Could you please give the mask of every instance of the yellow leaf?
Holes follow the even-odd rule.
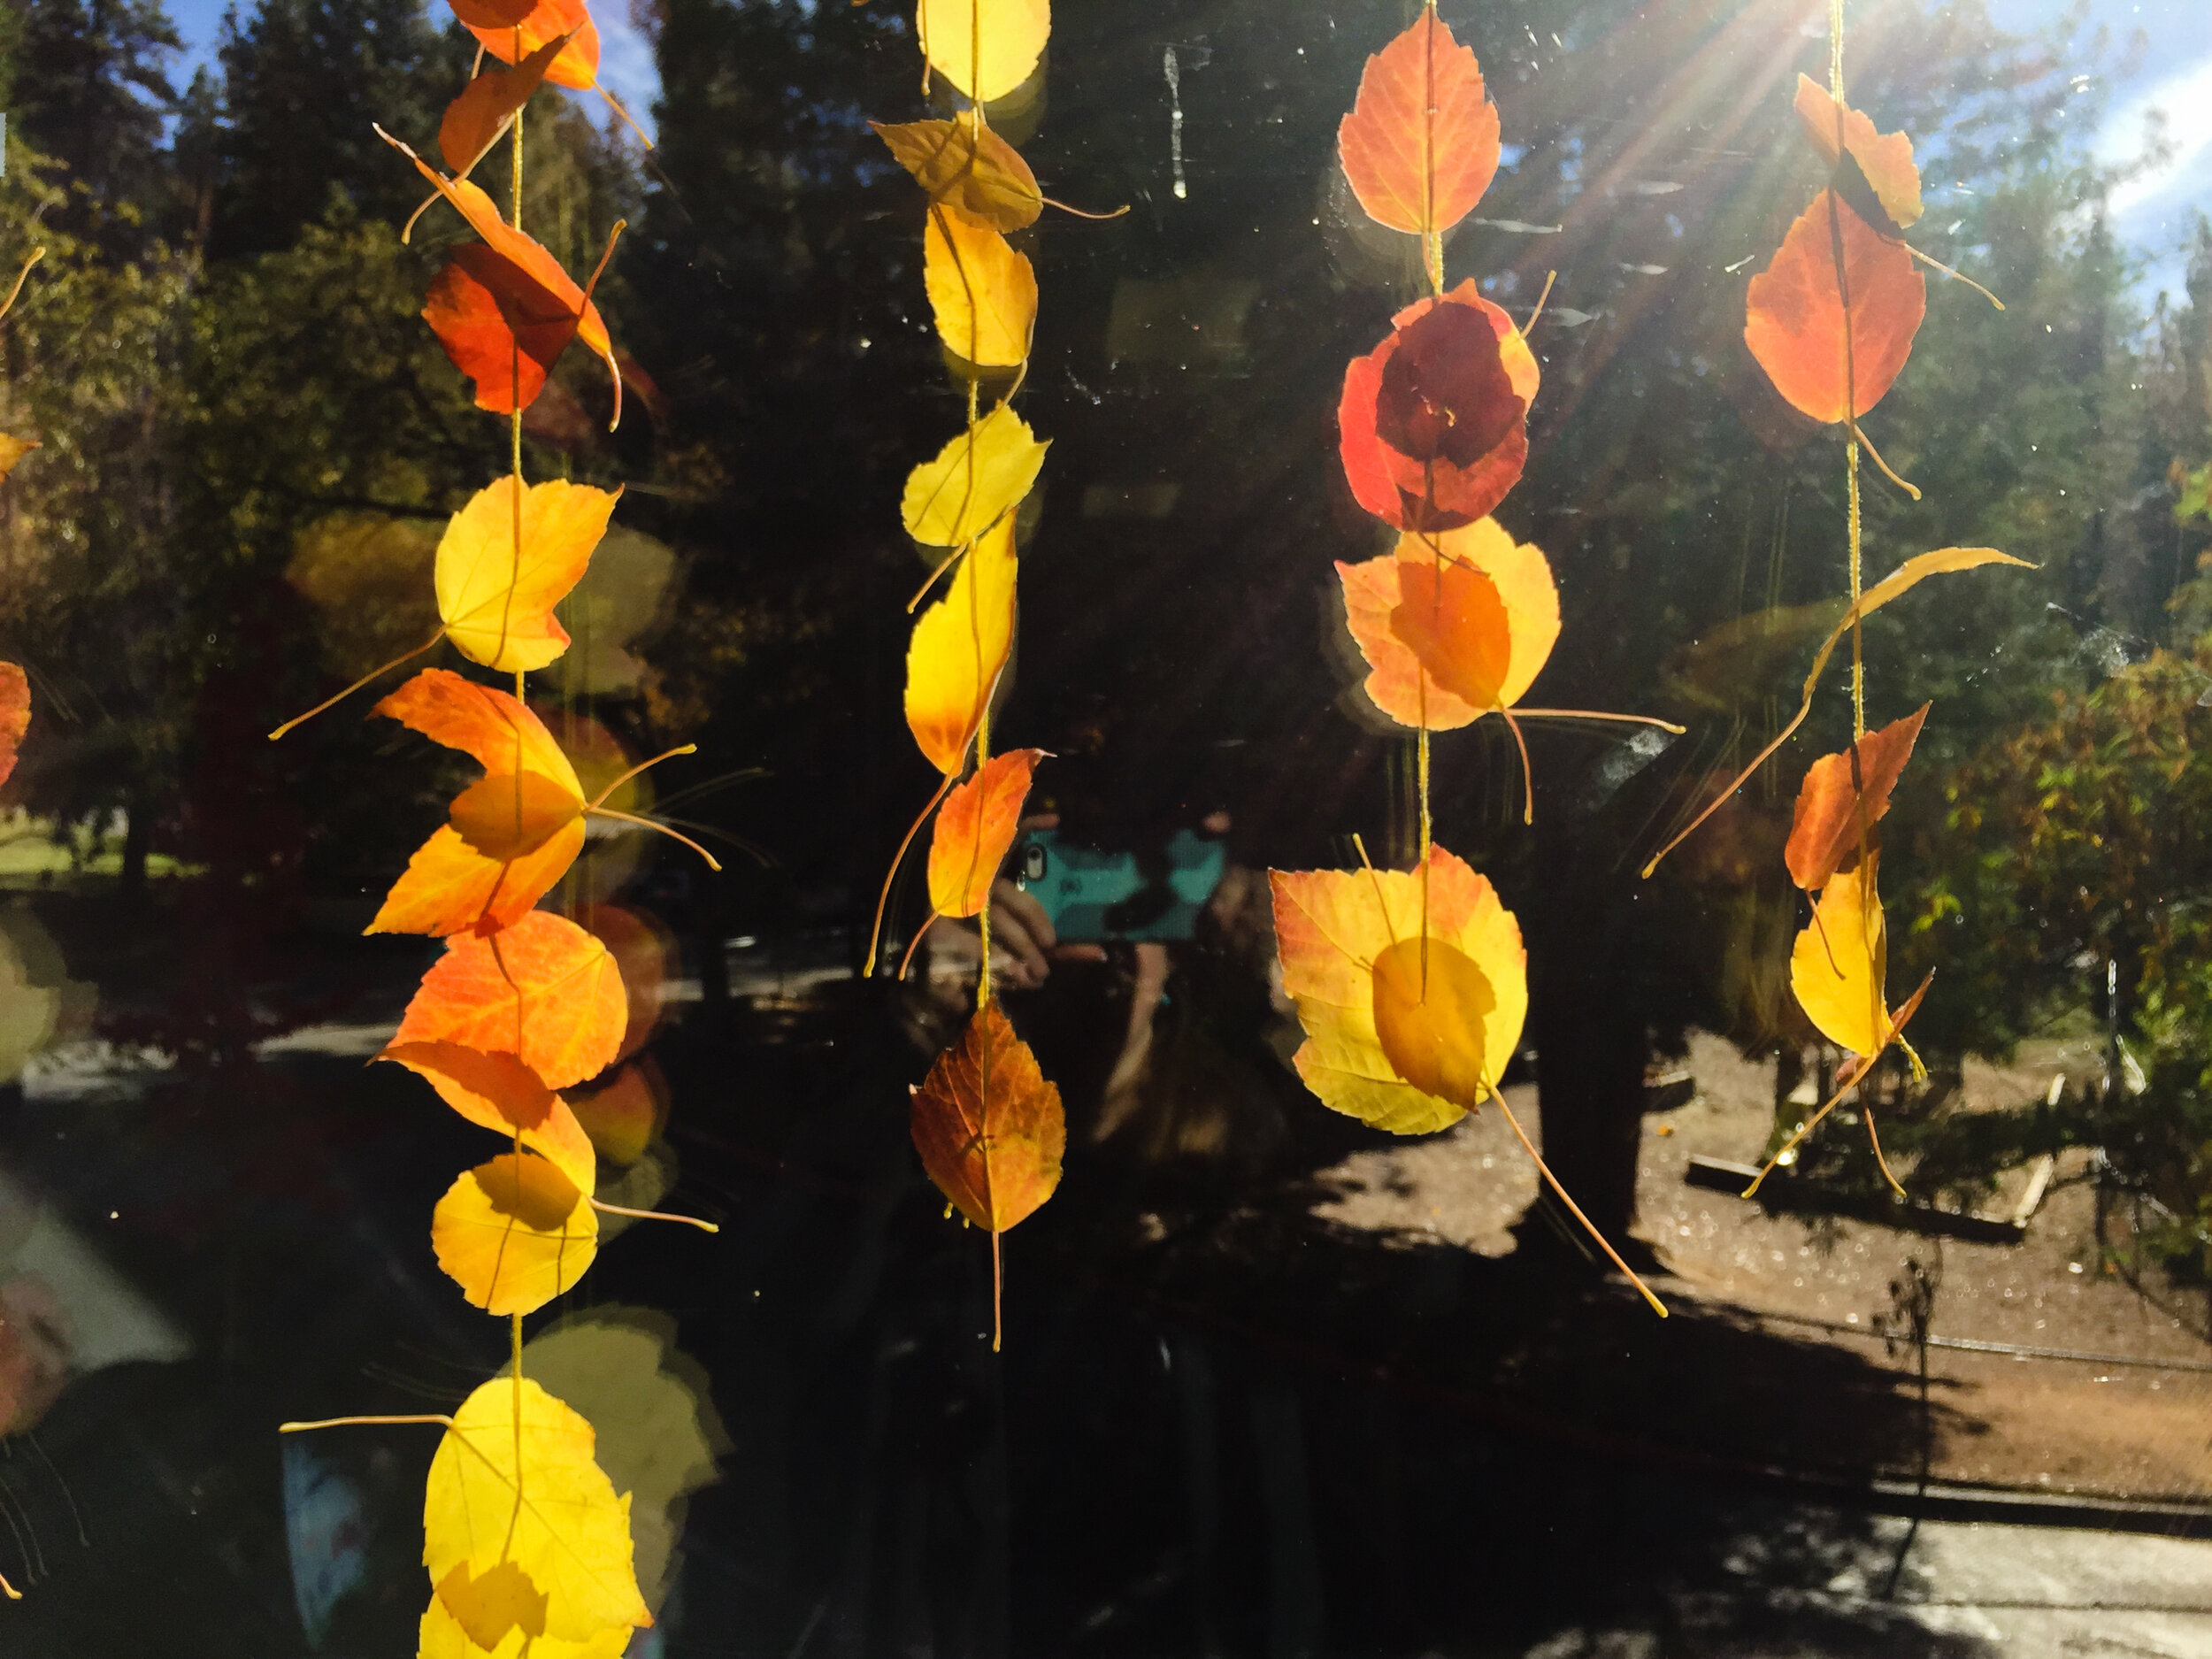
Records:
[[[1791,959],[1791,983],[1807,1016],[1824,1036],[1853,1055],[1872,1055],[1886,1042],[1890,1028],[1886,996],[1886,941],[1885,919],[1870,862],[1832,875],[1816,904],[1814,920],[1797,936]]]
[[[933,119],[904,124],[869,123],[898,160],[933,199],[947,201],[1000,232],[1025,228],[1040,217],[1043,201],[1035,177],[1019,154],[987,126],[976,127],[968,121]]]
[[[1050,31],[1049,0],[918,0],[917,27],[926,61],[974,102],[987,104],[1017,89],[1034,73]]]
[[[1007,517],[978,541],[963,559],[945,596],[926,611],[915,627],[908,654],[905,707],[909,725],[922,751],[942,773],[958,772],[1011,645],[1017,564],[1012,519]]]
[[[1441,847],[1432,849],[1426,876],[1429,962],[1425,994],[1417,954],[1424,908],[1422,872],[1271,872],[1275,918],[1285,981],[1308,1039],[1294,1058],[1297,1071],[1327,1106],[1395,1133],[1421,1133],[1447,1127],[1491,1093],[1517,1044],[1526,1012],[1525,956],[1517,922],[1486,879]],[[1393,1005],[1379,1017],[1378,993]]]
[[[435,1586],[477,1585],[508,1563],[545,1599],[545,1636],[561,1643],[601,1640],[609,1630],[646,1626],[652,1621],[634,1578],[628,1497],[618,1497],[594,1459],[596,1435],[583,1417],[528,1379],[497,1378],[479,1386],[457,1411],[432,1463],[426,1495],[424,1563]],[[466,1568],[465,1578],[453,1578],[456,1567]]]
[[[435,1595],[421,1620],[419,1633],[419,1659],[621,1659],[632,1639],[634,1627],[626,1624],[612,1626],[581,1642],[566,1642],[542,1636],[530,1637],[520,1627],[511,1627],[491,1646],[478,1646],[443,1601]]]
[[[21,439],[4,434],[0,434],[0,480],[4,480],[29,451],[41,446],[39,441]]]
[[[1037,312],[1038,288],[1032,264],[987,223],[945,203],[931,206],[925,234],[925,283],[941,337],[956,356],[978,367],[1012,367],[1028,357]]]
[[[907,532],[918,541],[934,546],[959,547],[972,541],[1010,512],[1028,494],[1040,473],[1048,443],[1036,442],[1030,427],[1002,402],[974,426],[948,444],[936,457],[913,469],[904,488],[901,511]]]
[[[471,660],[503,672],[540,669],[565,652],[571,637],[550,612],[582,576],[620,495],[557,480],[528,488],[522,498],[518,534],[516,519],[517,480],[509,476],[480,491],[450,521],[437,551],[434,586],[448,638]]]
[[[433,1217],[432,1240],[441,1268],[462,1287],[469,1302],[495,1315],[533,1312],[573,1286],[596,1256],[597,1216],[569,1178],[546,1158],[508,1153],[463,1174],[439,1202]]]

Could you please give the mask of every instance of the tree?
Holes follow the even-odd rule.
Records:
[[[59,207],[59,224],[81,233],[101,225],[104,235],[127,234],[124,227],[144,227],[130,242],[136,244],[168,215],[168,182],[161,157],[164,121],[178,104],[165,60],[182,44],[160,0],[31,0],[17,15],[8,50],[12,137],[64,163],[68,170],[70,195]]]

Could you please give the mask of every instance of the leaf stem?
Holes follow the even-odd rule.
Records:
[[[586,1201],[595,1211],[642,1220],[658,1220],[690,1225],[710,1233],[719,1233],[719,1225],[701,1218],[671,1213],[630,1208],[604,1202],[593,1196]]]
[[[1493,1090],[1493,1099],[1542,1178],[1613,1263],[1624,1273],[1660,1317],[1669,1317],[1669,1310],[1645,1282],[1625,1262],[1589,1219],[1555,1176],[1518,1122],[1502,1095]]]
[[[288,1421],[278,1425],[279,1433],[290,1433],[346,1426],[438,1425],[450,1431],[454,1426],[453,1418],[439,1414],[411,1414],[407,1415],[370,1415],[342,1417],[319,1420]]]
[[[719,872],[722,867],[718,860],[701,844],[668,826],[649,818],[595,805],[586,807],[588,815],[605,818],[654,830],[679,841],[698,853],[712,871]]]
[[[372,670],[344,689],[302,714],[282,724],[268,734],[269,741],[278,741],[294,729],[338,703],[386,672],[432,649],[445,638],[445,630],[442,627],[422,645]]]

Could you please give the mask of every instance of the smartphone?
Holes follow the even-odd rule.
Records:
[[[1221,880],[1226,864],[1224,843],[1185,828],[1156,850],[1110,852],[1062,840],[1056,830],[1029,831],[1018,849],[1015,866],[1018,883],[1044,907],[1062,942],[1102,942],[1116,940],[1175,941],[1193,938],[1199,913]]]

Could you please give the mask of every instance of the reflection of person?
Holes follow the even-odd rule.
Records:
[[[45,1283],[34,1275],[19,1274],[0,1285],[0,1438],[33,1429],[59,1397],[67,1380],[73,1348],[65,1312]]]
[[[1269,1056],[1269,1025],[1288,1011],[1271,979],[1273,938],[1264,875],[1229,862],[1187,940],[1064,941],[1038,897],[1002,876],[993,887],[989,917],[994,988],[1015,999],[1017,1013],[1068,1102],[1071,1141],[1112,1148],[1146,1164],[1200,1162],[1256,1167],[1279,1140],[1283,1125],[1273,1091],[1283,1075]],[[972,1006],[980,942],[976,925],[940,922],[928,937],[926,959],[906,997],[910,1033],[933,1049],[956,1041]],[[1199,826],[1209,839],[1228,835],[1230,814],[1217,810]],[[1025,820],[1024,829],[1058,827],[1056,813]]]

